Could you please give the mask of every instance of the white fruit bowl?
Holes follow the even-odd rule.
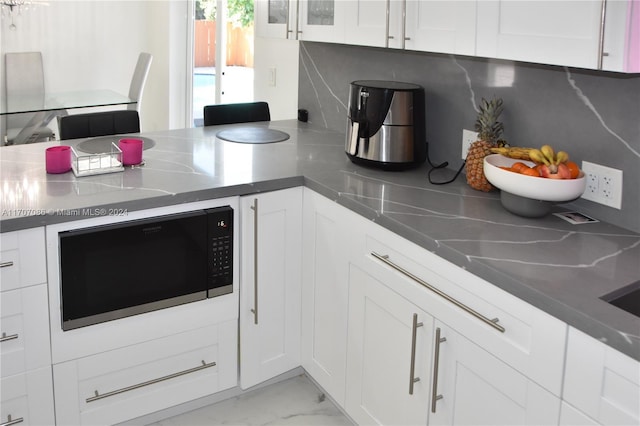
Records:
[[[582,195],[586,186],[586,180],[583,172],[580,172],[580,176],[575,179],[555,179],[529,176],[501,169],[501,166],[509,167],[517,161],[521,161],[530,166],[535,164],[532,162],[512,159],[499,154],[490,154],[484,158],[484,173],[488,181],[496,187],[511,194],[535,200],[555,202],[566,202],[576,199]]]

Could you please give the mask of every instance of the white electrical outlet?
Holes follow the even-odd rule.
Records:
[[[619,209],[621,209],[622,197],[623,171],[592,163],[583,160],[582,165],[582,169],[587,180],[585,192],[583,193],[582,198]]]
[[[461,154],[463,160],[466,159],[469,148],[472,143],[478,140],[478,133],[470,130],[463,129],[462,140],[462,150]]]

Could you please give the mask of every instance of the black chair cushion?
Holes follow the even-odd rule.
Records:
[[[62,140],[130,133],[136,133],[140,132],[140,124],[138,112],[133,110],[119,110],[112,111],[72,115],[61,117],[59,123],[59,133]]]
[[[270,121],[270,114],[268,102],[253,102],[251,103],[242,103],[230,104],[210,105],[204,107],[204,126],[264,121]]]

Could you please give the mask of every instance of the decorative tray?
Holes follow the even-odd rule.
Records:
[[[83,155],[79,155],[72,146],[72,169],[75,176],[78,177],[118,172],[124,171],[124,167],[120,159],[122,158],[122,153],[118,146],[111,142],[110,152]]]

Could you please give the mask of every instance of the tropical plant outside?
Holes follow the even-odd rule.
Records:
[[[227,0],[228,15],[227,20],[237,26],[245,28],[251,26],[254,20],[254,0]],[[196,19],[216,21],[216,0],[196,0]]]

